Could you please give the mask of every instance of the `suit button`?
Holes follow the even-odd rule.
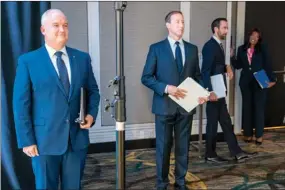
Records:
[[[251,67],[249,67],[249,70],[251,70]]]
[[[69,120],[67,118],[66,123],[69,123]]]

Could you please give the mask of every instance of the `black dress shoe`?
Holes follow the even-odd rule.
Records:
[[[158,187],[157,190],[167,190],[167,187]]]
[[[244,142],[249,143],[251,143],[253,140],[253,138],[249,136],[248,138],[248,136],[244,136]]]
[[[179,186],[179,185],[175,183],[174,185],[175,189],[176,190],[188,190],[187,186],[185,185]]]
[[[252,152],[242,151],[243,153],[249,155],[249,156],[253,156],[257,155],[257,152]]]
[[[259,146],[262,145],[262,141],[257,141],[256,139],[255,144]]]
[[[257,152],[246,152],[244,151],[240,153],[235,156],[235,158],[238,162],[242,162],[247,160],[248,159],[253,158],[256,154],[257,156]]]
[[[175,190],[187,190],[189,189],[185,186],[178,186],[180,187],[176,187]]]
[[[248,140],[244,140],[244,142],[249,143],[253,142],[252,141],[252,139]]]
[[[229,161],[221,157],[217,156],[218,157],[212,157],[214,158],[208,157],[205,158],[205,159],[207,163],[216,163],[221,164],[222,163],[226,163]]]

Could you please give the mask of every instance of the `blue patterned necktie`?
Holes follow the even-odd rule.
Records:
[[[181,73],[183,68],[183,64],[182,61],[183,63],[181,49],[179,43],[180,45],[179,41],[177,41],[175,42],[176,46],[175,54],[175,58],[177,65],[179,74],[180,73]]]
[[[61,81],[67,95],[69,94],[69,90],[70,86],[68,74],[66,66],[63,60],[62,61],[62,56],[63,52],[59,51],[58,50],[55,54],[57,58],[56,61],[57,66],[59,74],[60,81]]]

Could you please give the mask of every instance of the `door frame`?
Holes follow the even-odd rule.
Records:
[[[234,131],[236,134],[240,134],[242,130],[242,98],[240,89],[238,83],[240,76],[240,70],[236,70],[235,73],[235,87],[234,110]],[[244,43],[245,20],[246,6],[246,2],[239,1],[238,3],[237,1],[237,17],[236,36],[236,44],[235,49],[237,54],[237,51],[238,47]]]

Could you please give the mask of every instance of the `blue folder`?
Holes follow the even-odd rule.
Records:
[[[264,88],[268,88],[268,84],[270,81],[265,71],[263,69],[259,71],[254,73],[254,76],[257,81],[262,89]]]

